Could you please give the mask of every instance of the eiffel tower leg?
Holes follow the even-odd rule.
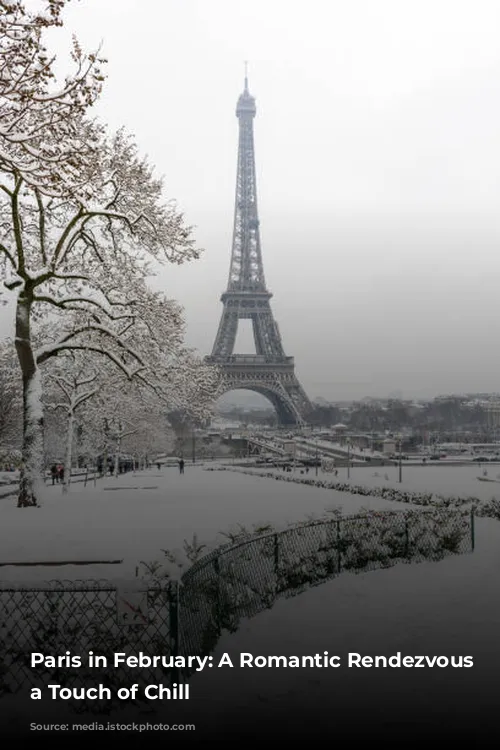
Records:
[[[264,355],[268,357],[284,357],[284,352],[279,333],[271,310],[262,313],[258,313],[252,317],[253,329],[256,352],[259,355]]]
[[[218,331],[211,356],[222,357],[228,357],[233,353],[237,332],[239,316],[237,312],[230,312],[224,308],[221,318]]]
[[[298,420],[296,415],[285,400],[275,395],[269,397],[277,414],[278,422],[281,426],[297,426]]]
[[[279,394],[275,408],[277,409],[279,418],[282,424],[293,424],[299,426],[303,426],[306,424],[305,420],[309,411],[309,402],[297,379],[293,374],[292,379],[287,379],[284,383],[281,379],[279,375],[276,376],[275,388]]]

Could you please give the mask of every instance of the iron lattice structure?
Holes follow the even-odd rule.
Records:
[[[219,366],[223,374],[219,395],[230,390],[245,389],[260,393],[269,399],[275,408],[280,425],[304,425],[311,410],[311,405],[295,374],[293,357],[285,356],[280,333],[272,312],[270,301],[272,297],[266,286],[262,258],[257,200],[253,121],[256,114],[255,98],[249,94],[247,75],[245,77],[245,88],[238,100],[236,112],[239,122],[239,142],[232,252],[227,290],[222,295],[223,311],[212,353],[206,360]],[[255,345],[255,354],[243,355],[233,355],[238,326],[240,319],[251,319]]]

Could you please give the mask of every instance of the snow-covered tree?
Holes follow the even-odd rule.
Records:
[[[33,341],[47,342],[37,350],[44,380],[44,401],[52,411],[59,410],[64,416],[66,440],[64,452],[65,476],[63,487],[66,491],[70,483],[75,427],[86,437],[87,451],[92,458],[101,455],[113,456],[117,474],[120,456],[124,450],[142,458],[165,445],[168,426],[166,414],[174,405],[198,420],[206,420],[210,415],[219,380],[219,371],[206,365],[182,344],[183,326],[177,305],[148,291],[143,305],[135,305],[134,318],[127,318],[122,332],[115,330],[113,337],[87,322],[80,312],[62,315],[54,321],[39,326]]]
[[[173,445],[172,432],[164,414],[156,412],[151,409],[143,413],[141,421],[137,425],[138,429],[124,439],[122,443],[123,452],[133,457],[134,465],[140,468],[157,456],[166,454]]]
[[[145,419],[143,399],[141,391],[136,382],[121,383],[119,388],[113,386],[103,389],[99,394],[99,398],[92,404],[97,413],[93,417],[94,424],[101,423],[107,439],[108,455],[113,467],[114,475],[118,476],[120,461],[122,456],[124,440],[130,436],[138,433]]]
[[[76,70],[59,89],[54,85],[53,62],[40,41],[44,28],[61,24],[61,12],[67,0],[46,0],[44,14],[29,13],[24,1],[0,2],[1,15],[0,36],[0,248],[6,289],[16,297],[15,344],[22,372],[24,421],[23,456],[18,506],[37,505],[37,483],[43,472],[43,418],[40,365],[57,354],[72,349],[95,351],[110,358],[129,377],[147,378],[143,335],[150,336],[159,347],[161,337],[167,332],[169,341],[180,344],[182,316],[175,305],[150,291],[147,284],[154,263],[180,263],[198,257],[189,228],[173,203],[163,201],[162,182],[154,177],[151,166],[139,154],[135,142],[122,131],[112,135],[87,118],[87,111],[99,94],[102,81],[101,62],[96,54],[85,56],[76,41],[72,52]],[[54,313],[70,314],[72,327],[57,340],[33,345],[32,324]],[[192,388],[200,390],[204,385],[195,379]]]
[[[54,74],[54,58],[44,46],[42,36],[45,30],[62,25],[62,13],[68,0],[43,0],[38,3],[40,10],[32,10],[24,0],[0,0],[0,170],[10,173],[13,169],[29,185],[42,193],[65,198],[70,187],[77,193],[82,184],[82,167],[88,168],[99,155],[98,139],[102,129],[97,123],[84,120],[87,110],[98,98],[104,81],[103,68],[105,61],[96,53],[86,55],[74,39],[72,54],[73,71],[67,75],[63,84],[58,86]]]
[[[66,435],[67,421],[66,416],[61,409],[54,410],[46,407],[44,415],[44,466],[47,468],[53,465],[63,463],[66,446]],[[52,399],[55,401],[55,393],[49,392],[46,396],[46,400],[49,404]]]
[[[115,378],[109,377],[105,383],[99,387],[93,398],[86,403],[84,410],[85,423],[94,425],[94,433],[101,435],[102,454],[112,459],[115,475],[119,472],[120,457],[126,452],[143,461],[154,452],[165,450],[170,430],[167,414],[174,407],[181,408],[198,419],[206,420],[210,416],[215,392],[218,384],[219,374],[214,368],[205,365],[188,350],[181,348],[162,362],[157,360],[153,371],[146,371],[128,380],[119,375]]]
[[[81,408],[87,401],[95,396],[99,388],[99,363],[93,358],[82,352],[70,350],[50,361],[50,366],[45,369],[43,375],[47,386],[44,390],[50,408],[61,411],[65,418],[66,440],[65,445],[64,464],[65,470],[63,484],[63,491],[67,492],[71,479],[71,472],[73,460],[73,447],[75,435],[76,419]]]
[[[12,341],[8,340],[0,343],[0,447],[18,448],[21,444],[22,428],[22,390],[21,373]]]

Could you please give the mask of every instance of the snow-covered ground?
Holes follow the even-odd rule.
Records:
[[[441,464],[421,466],[402,466],[402,482],[399,484],[399,468],[395,466],[376,467],[367,465],[351,467],[348,474],[347,467],[339,467],[337,477],[332,473],[323,473],[319,468],[317,476],[314,467],[306,474],[301,474],[301,469],[295,469],[294,475],[334,482],[345,482],[355,485],[363,485],[369,487],[392,487],[403,490],[429,492],[449,496],[472,496],[485,500],[500,497],[500,465],[494,464],[454,466]],[[282,474],[282,469],[275,469],[271,467],[258,467],[259,471],[272,471],[278,474]],[[486,479],[496,481],[483,481]]]
[[[163,560],[162,549],[179,549],[196,534],[199,542],[212,547],[227,540],[220,534],[240,524],[248,528],[269,523],[280,529],[293,522],[324,514],[326,509],[340,507],[346,513],[355,513],[362,509],[403,509],[409,506],[377,498],[366,497],[245,475],[230,471],[207,471],[202,467],[187,464],[185,475],[180,476],[175,466],[111,477],[86,485],[76,483],[65,497],[58,485],[45,487],[42,508],[17,509],[14,496],[0,497],[0,562],[15,562],[65,560],[124,560],[122,565],[102,565],[51,567],[0,567],[3,580],[134,577],[140,561]],[[500,497],[500,483],[477,481],[482,472],[477,466],[452,466],[403,467],[403,483],[399,484],[396,468],[351,468],[349,481],[346,468],[340,469],[337,477],[319,471],[317,478],[375,487],[390,486],[402,489],[428,491],[449,495],[473,495],[485,499]],[[496,477],[497,470],[490,466],[489,477]],[[1,492],[12,492],[12,486],[0,487]],[[313,468],[305,477],[316,478]]]
[[[133,577],[138,563],[164,559],[161,549],[179,549],[196,534],[199,542],[213,546],[226,541],[219,534],[241,524],[251,529],[254,524],[270,523],[280,529],[290,522],[304,520],[311,515],[322,516],[327,508],[343,507],[346,513],[354,513],[363,508],[396,508],[399,504],[368,497],[357,498],[349,494],[273,481],[226,471],[210,471],[188,465],[182,477],[175,467],[127,474],[88,483],[86,488],[76,483],[64,497],[60,486],[45,486],[41,508],[17,509],[14,497],[0,499],[0,562],[67,560],[124,560],[123,565],[107,565],[48,567],[0,567],[2,579],[19,581],[52,579]]]
[[[446,558],[443,562],[404,565],[359,575],[347,574],[273,606],[250,620],[243,620],[236,634],[223,633],[214,655],[215,662],[224,652],[280,655],[357,652],[363,654],[443,654],[473,655],[476,670],[388,670],[331,670],[234,669],[208,670],[194,676],[191,683],[197,706],[211,722],[244,721],[249,714],[258,722],[292,721],[294,715],[321,723],[325,719],[325,702],[331,695],[338,710],[355,703],[365,717],[372,706],[392,717],[409,709],[418,720],[441,721],[452,706],[469,701],[473,718],[475,704],[494,714],[496,691],[488,688],[500,666],[496,648],[500,623],[500,601],[498,597],[498,571],[500,567],[500,522],[479,518],[476,522],[476,546],[473,554]],[[81,578],[122,578],[134,575],[139,560],[162,559],[161,549],[178,547],[196,533],[200,542],[218,544],[220,532],[240,524],[247,526],[269,522],[279,527],[336,506],[351,514],[365,508],[409,509],[397,503],[223,471],[210,471],[188,465],[184,477],[174,467],[109,478],[87,486],[75,485],[66,497],[59,487],[46,486],[43,508],[18,510],[12,497],[0,502],[0,545],[2,561],[65,558],[124,558],[124,565],[56,568],[0,568],[3,581]],[[409,489],[429,489],[447,494],[479,493],[478,467],[417,467],[404,469],[404,485]],[[374,469],[351,470],[352,483],[389,483],[374,476]],[[194,704],[176,708],[175,721],[194,721]],[[395,487],[398,477],[389,475]],[[346,479],[341,470],[337,479]]]
[[[258,711],[260,722],[266,717],[293,722],[295,709],[301,721],[324,726],[327,696],[333,697],[337,718],[356,707],[366,722],[372,721],[369,711],[377,712],[380,719],[420,724],[446,722],[454,708],[459,710],[467,704],[471,721],[480,711],[495,716],[496,695],[494,690],[500,665],[497,646],[500,623],[500,604],[498,596],[498,572],[500,568],[500,522],[477,519],[476,551],[470,555],[451,557],[441,562],[404,565],[359,575],[346,574],[291,599],[278,601],[273,608],[241,624],[237,633],[223,635],[214,654],[216,662],[226,651],[237,660],[239,653],[293,655],[324,653],[347,655],[350,651],[367,655],[392,655],[399,651],[406,655],[470,655],[474,656],[475,670],[392,670],[278,669],[227,669],[216,675],[218,689],[214,689],[213,675],[202,673],[192,680],[192,689],[205,700],[211,700],[212,720],[221,722],[228,705],[236,703],[241,722],[246,712]]]
[[[237,662],[240,653],[292,655],[323,653],[346,655],[350,652],[390,655],[400,652],[404,655],[473,655],[474,670],[396,670],[272,669],[228,669],[214,675],[202,673],[192,680],[193,691],[210,703],[213,722],[222,721],[229,705],[237,707],[235,722],[244,721],[245,714],[255,712],[261,722],[284,722],[300,731],[302,724],[325,726],[325,708],[333,696],[332,730],[343,713],[353,711],[354,704],[365,721],[415,723],[416,728],[427,724],[434,728],[451,725],[456,712],[467,706],[467,721],[485,726],[485,717],[495,715],[495,686],[500,662],[497,646],[500,623],[500,601],[498,597],[498,572],[500,568],[500,522],[476,518],[476,544],[473,554],[447,558],[443,562],[403,565],[358,575],[346,574],[291,599],[278,601],[271,609],[241,623],[237,633],[223,635],[213,656],[216,662],[226,651]],[[409,489],[432,490],[446,494],[477,493],[477,467],[427,467],[406,472],[404,485]],[[352,482],[367,483],[373,471],[355,472]],[[399,487],[396,477],[389,483]],[[273,480],[262,479],[264,486]]]
[[[5,485],[10,485],[19,482],[19,471],[12,471],[10,472],[0,472],[0,486]]]
[[[399,467],[371,467],[367,466],[351,468],[349,482],[353,484],[362,484],[368,486],[388,486],[415,491],[428,491],[444,495],[474,496],[484,500],[493,497],[500,497],[500,465],[485,465],[472,464],[463,466],[429,465],[425,466],[402,466],[402,482],[399,483]],[[343,467],[339,472],[337,479],[345,480],[347,472]],[[479,481],[483,479],[498,480],[494,482]],[[485,478],[483,471],[488,472]]]

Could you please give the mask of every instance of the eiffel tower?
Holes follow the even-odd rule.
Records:
[[[268,398],[274,406],[280,425],[303,426],[311,409],[311,405],[294,372],[294,358],[285,355],[279,330],[270,306],[272,295],[266,288],[262,258],[257,204],[253,122],[256,112],[255,98],[249,93],[246,69],[244,89],[238,100],[236,112],[239,122],[238,162],[232,252],[227,290],[222,294],[223,311],[211,356],[206,358],[207,362],[217,365],[221,370],[222,376],[219,394],[238,389],[247,389],[258,393]],[[238,325],[240,319],[250,319],[252,323],[256,354],[240,355],[233,354]]]

